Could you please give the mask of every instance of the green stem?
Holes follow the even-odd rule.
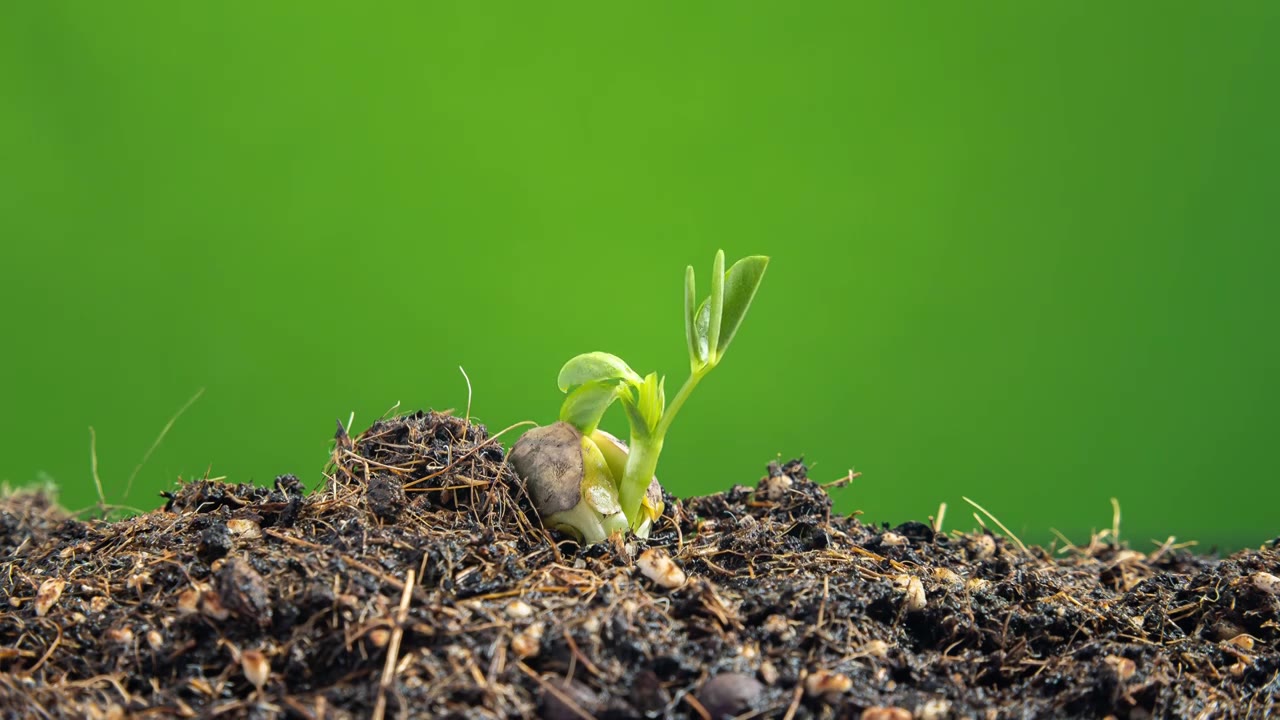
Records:
[[[639,511],[641,502],[654,476],[666,434],[674,418],[700,380],[714,366],[706,365],[692,371],[690,376],[666,408],[654,432],[648,436],[636,433],[634,421],[630,441],[630,448],[623,478],[619,484],[619,498],[623,512],[634,528],[640,523]]]
[[[657,434],[647,437],[638,437],[633,433],[622,482],[619,487],[619,500],[624,514],[634,530],[641,522],[640,511],[641,503],[654,476],[663,444],[662,436]]]
[[[659,438],[664,438],[674,418],[700,380],[709,372],[713,365],[708,364],[692,370],[690,376],[667,407],[653,435]]]

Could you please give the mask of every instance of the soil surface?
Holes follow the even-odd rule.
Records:
[[[892,530],[833,515],[826,489],[808,479],[802,463],[772,464],[759,482],[707,497],[668,501],[652,538],[584,548],[542,529],[495,439],[481,425],[445,414],[421,413],[381,421],[355,439],[340,431],[323,488],[309,495],[294,476],[282,476],[272,489],[206,479],[180,485],[161,510],[115,522],[73,519],[39,492],[14,492],[0,502],[0,711],[5,717],[456,718],[860,718],[880,720],[967,718],[1265,718],[1280,712],[1280,558],[1274,546],[1213,560],[1167,545],[1142,553],[1101,532],[1088,545],[1051,553],[990,534],[937,533],[929,523],[908,523]]]

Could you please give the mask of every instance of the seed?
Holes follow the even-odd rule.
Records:
[[[159,650],[163,647],[164,641],[163,637],[160,632],[153,630],[149,630],[146,636],[148,644],[153,650]]]
[[[66,581],[56,578],[51,578],[42,583],[38,589],[35,602],[36,615],[43,618],[46,614],[59,599],[66,584]]]
[[[108,598],[104,596],[95,596],[90,600],[89,605],[91,612],[98,613],[104,612],[110,604]]]
[[[242,651],[240,660],[242,669],[245,676],[257,689],[261,690],[268,680],[271,668],[269,660],[262,652],[255,650]]]
[[[834,703],[838,696],[852,688],[852,681],[848,676],[828,670],[819,670],[808,675],[805,679],[805,691],[811,697],[820,697],[828,703]]]
[[[113,643],[117,643],[121,645],[129,645],[133,643],[134,638],[134,634],[131,628],[125,627],[108,629],[104,634],[105,639],[109,642]]]
[[[779,672],[775,666],[769,661],[764,661],[759,668],[759,674],[762,681],[767,684],[772,685],[778,681],[779,676]]]
[[[665,552],[655,548],[646,549],[637,559],[636,563],[644,575],[657,584],[668,589],[675,589],[683,585],[687,579],[684,572]]]

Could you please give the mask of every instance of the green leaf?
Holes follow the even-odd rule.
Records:
[[[562,405],[559,419],[574,426],[584,435],[588,435],[596,429],[603,415],[608,408],[618,397],[622,381],[614,379],[593,381],[582,385],[570,392]]]
[[[749,256],[738,261],[730,268],[724,279],[724,294],[721,320],[714,358],[717,362],[732,341],[746,314],[761,283],[769,261],[767,256]]]
[[[697,304],[695,289],[695,272],[693,266],[687,266],[685,278],[684,297],[684,309],[687,345],[691,363],[695,366],[705,362],[705,354],[699,354],[699,336],[696,330],[695,319]]]
[[[643,382],[642,378],[622,360],[614,355],[602,352],[593,352],[575,356],[562,367],[558,377],[558,387],[564,393],[570,389],[590,382],[608,380],[623,380],[634,385],[638,385]]]
[[[664,388],[664,382],[658,378],[657,373],[652,373],[647,376],[639,389],[638,410],[650,431],[654,430],[660,420],[665,405]]]
[[[718,250],[713,263],[711,297],[710,295],[709,323],[707,338],[708,345],[714,355],[718,356],[717,350],[720,346],[720,341],[724,303],[725,283],[724,265],[725,261],[723,250]]]
[[[708,336],[710,323],[710,307],[709,298],[702,301],[694,317],[695,337],[696,336],[698,364],[704,365],[711,361],[714,348],[710,345]]]
[[[636,397],[630,386],[623,385],[619,394],[619,399],[628,417],[633,442],[639,439],[646,439],[652,435],[648,423],[648,418],[643,414]]]

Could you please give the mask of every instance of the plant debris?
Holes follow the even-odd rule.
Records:
[[[987,532],[943,534],[920,522],[884,529],[832,514],[830,499],[799,461],[772,465],[760,483],[693,500],[668,497],[648,541],[629,538],[585,548],[541,526],[500,445],[482,425],[443,413],[419,413],[380,421],[354,439],[340,429],[323,487],[308,496],[295,476],[280,476],[271,488],[206,479],[182,484],[157,511],[114,522],[74,519],[39,491],[10,493],[0,504],[0,713],[6,717],[447,718],[917,718],[1015,718],[1268,717],[1280,711],[1280,561],[1275,546],[1214,560],[1167,544],[1141,553],[1104,534],[1059,554],[1021,548]]]

